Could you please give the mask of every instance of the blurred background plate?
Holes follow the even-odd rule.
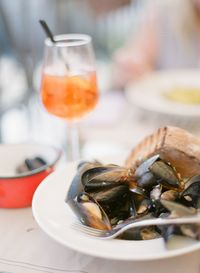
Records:
[[[144,119],[156,121],[157,125],[162,125],[169,124],[184,127],[189,129],[193,129],[200,125],[200,70],[170,70],[168,71],[154,72],[138,81],[131,84],[126,88],[126,95],[127,99],[132,106],[139,111],[139,113]]]

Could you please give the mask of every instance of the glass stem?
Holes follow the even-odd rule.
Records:
[[[72,123],[68,123],[68,127],[67,128],[68,132],[67,151],[67,160],[70,161],[75,161],[80,159],[80,142],[79,131],[78,124],[75,122],[70,122]]]

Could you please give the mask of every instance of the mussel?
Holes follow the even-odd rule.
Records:
[[[66,201],[83,224],[94,228],[110,230],[121,225],[125,222],[148,217],[179,217],[192,215],[196,214],[200,206],[200,175],[193,177],[186,181],[177,173],[175,168],[168,162],[163,161],[158,154],[142,162],[135,170],[113,164],[102,164],[98,161],[90,162],[81,162],[78,166],[77,171],[67,195]],[[173,234],[177,234],[192,237],[190,238],[200,239],[200,229],[199,225],[177,225],[150,227],[130,230],[125,233],[119,238],[135,240],[140,240],[156,238],[162,235],[165,240],[168,240]]]
[[[149,189],[158,184],[161,184],[168,189],[175,189],[180,187],[180,180],[175,170],[171,165],[169,162],[166,162],[160,159],[159,155],[156,155],[146,160],[142,163],[140,165],[136,170],[135,173],[136,180],[139,187],[145,188]]]
[[[110,221],[107,215],[104,211],[103,209],[97,201],[93,199],[90,195],[84,192],[82,192],[77,196],[76,209],[76,215],[80,216],[79,217],[79,220],[85,225],[87,225],[94,228],[106,230],[110,230],[111,226]]]
[[[185,183],[185,188],[181,195],[181,197],[185,199],[189,205],[194,207],[196,208],[200,208],[200,175],[197,175],[188,180],[186,184]]]
[[[200,229],[199,225],[195,224],[181,224],[183,225],[179,225],[159,226],[158,228],[163,237],[165,241],[167,241],[174,235],[180,235],[189,237],[194,239],[198,239],[200,235]],[[169,213],[166,214],[165,217],[180,217],[193,215],[197,213],[196,209],[189,207],[187,207],[181,204],[174,202],[170,201],[162,200],[162,204],[168,209]]]
[[[79,163],[77,167],[77,171],[71,183],[71,185],[69,189],[66,197],[65,200],[67,202],[70,200],[72,200],[77,197],[77,195],[83,191],[84,189],[82,182],[82,175],[89,169],[94,168],[101,165],[102,164],[96,161],[92,162],[83,161]]]

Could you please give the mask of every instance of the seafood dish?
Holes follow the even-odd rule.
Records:
[[[112,164],[104,164],[98,161],[89,162],[85,161],[79,163],[77,167],[77,171],[71,183],[66,200],[73,199],[75,206],[74,212],[82,224],[98,229],[110,230],[119,226],[128,221],[140,220],[152,218],[173,218],[193,215],[198,214],[200,206],[200,139],[180,128],[168,126],[160,129],[140,142],[130,153],[123,166]],[[175,235],[186,236],[195,239],[200,239],[200,224],[182,224],[180,225],[154,226],[149,227],[135,228],[124,232],[119,238],[126,240],[146,240],[162,237],[167,241]]]

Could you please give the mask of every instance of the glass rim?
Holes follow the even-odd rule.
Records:
[[[55,35],[54,38],[57,43],[53,43],[50,39],[51,38],[46,38],[45,41],[45,45],[49,47],[63,47],[78,46],[85,45],[90,43],[92,39],[91,36],[90,36],[86,34],[63,34],[61,35]]]

